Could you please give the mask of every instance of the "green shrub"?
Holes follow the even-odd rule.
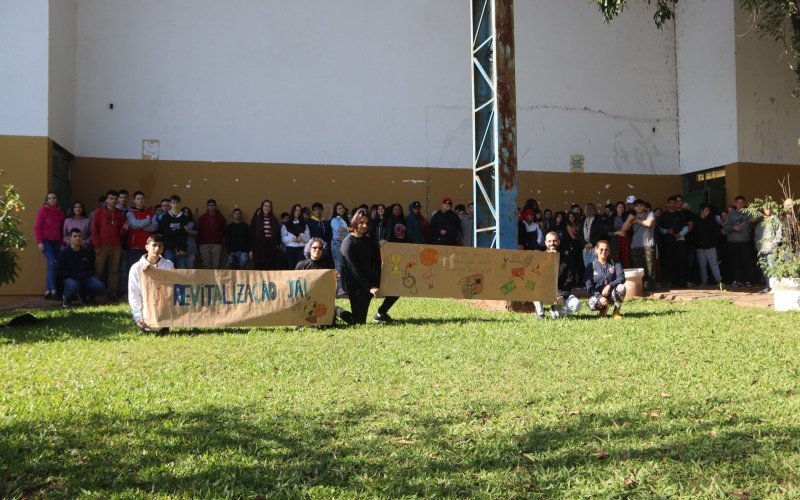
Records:
[[[18,276],[20,270],[17,252],[25,248],[26,242],[24,235],[20,227],[21,221],[18,215],[25,207],[13,185],[6,185],[2,187],[3,191],[0,195],[0,286],[6,284],[14,282]],[[0,171],[1,176],[4,171]]]

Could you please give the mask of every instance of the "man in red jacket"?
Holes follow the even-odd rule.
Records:
[[[197,241],[204,269],[218,269],[220,265],[222,250],[222,244],[225,238],[226,222],[225,218],[217,210],[216,200],[210,198],[207,202],[207,212],[199,217],[198,222],[198,230]]]
[[[129,261],[131,266],[140,260],[142,256],[147,255],[146,244],[147,240],[152,233],[156,231],[158,227],[158,223],[155,211],[148,207],[147,208],[145,194],[141,191],[136,191],[133,196],[133,207],[129,209],[126,216],[129,227],[127,234],[127,249]]]
[[[118,192],[110,189],[106,195],[106,202],[104,206],[98,208],[95,212],[92,224],[93,245],[96,251],[95,272],[96,278],[101,278],[104,268],[108,264],[107,296],[111,302],[118,300],[116,292],[118,285],[118,275],[122,246],[122,240],[126,235],[129,225],[122,211],[116,208]]]

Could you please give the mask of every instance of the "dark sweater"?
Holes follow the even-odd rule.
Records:
[[[695,220],[692,232],[693,239],[697,249],[704,249],[715,248],[721,235],[720,227],[719,225],[713,216],[709,216],[704,219],[698,216]]]
[[[74,279],[82,284],[95,274],[95,263],[93,254],[86,249],[82,248],[77,251],[73,250],[70,245],[59,252],[57,259],[57,267],[59,280]]]
[[[251,249],[251,233],[249,225],[243,222],[231,223],[226,227],[225,239],[228,252],[249,252]]]
[[[625,278],[623,269],[621,265],[610,258],[605,264],[601,264],[596,258],[586,268],[584,279],[586,291],[593,296],[599,296],[606,285],[610,285],[612,289],[618,285],[625,282]]]
[[[158,231],[162,236],[164,240],[164,246],[165,250],[183,251],[187,251],[187,245],[188,235],[185,229],[189,222],[188,218],[184,217],[182,213],[175,217],[171,212],[166,212],[161,218],[158,225]]]
[[[374,287],[378,287],[380,280],[380,260],[378,248],[368,236],[358,238],[348,235],[341,244],[342,264],[342,276],[345,288],[350,294],[360,290],[369,290]]]

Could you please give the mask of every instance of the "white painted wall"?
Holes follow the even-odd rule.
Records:
[[[159,139],[161,159],[457,167],[470,167],[471,143],[469,36],[469,3],[462,0],[348,0],[252,1],[174,0],[78,0],[76,151],[80,156],[141,158],[141,139]],[[677,173],[678,163],[675,61],[672,30],[656,31],[650,8],[633,7],[611,27],[604,24],[598,11],[583,0],[541,1],[516,2],[520,168],[564,172],[571,154],[585,154],[587,171]]]
[[[47,114],[48,80],[48,0],[0,0],[0,135],[46,136],[48,132]]]
[[[584,0],[534,1],[516,1],[517,94],[519,138],[519,163],[522,170],[568,171],[570,154],[584,154],[587,172],[612,172],[674,174],[678,172],[677,95],[673,28],[671,24],[661,31],[657,30],[652,19],[653,8],[644,2],[632,2],[624,14],[607,26],[597,9]]]
[[[449,145],[469,134],[470,67],[465,49],[469,35],[469,15],[466,3],[460,0],[365,1],[361,0],[230,1],[202,0],[78,0],[78,28],[77,153],[82,156],[141,158],[141,139],[159,139],[161,159],[349,164],[467,166],[470,152]]]
[[[75,152],[75,109],[76,49],[77,7],[76,0],[49,0],[49,97],[48,101],[49,115],[48,123],[49,137],[70,152]]]
[[[749,31],[745,12],[736,11],[736,30],[738,35],[736,45],[736,72],[738,111],[738,143],[739,161],[744,162],[783,164],[800,164],[800,149],[797,142],[800,137],[800,99],[792,98],[791,93],[797,84],[795,74],[789,69],[783,44],[768,37],[759,39],[756,33]]]
[[[688,173],[729,164],[737,161],[737,116],[734,3],[729,0],[706,0],[702,2],[679,2],[676,14],[676,46],[678,77],[680,148],[680,159],[681,173]]]

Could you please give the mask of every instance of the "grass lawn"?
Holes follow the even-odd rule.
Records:
[[[690,305],[641,300],[627,302],[623,322],[583,315],[565,320],[537,321],[533,315],[484,312],[450,300],[401,299],[392,311],[398,324],[322,330],[277,329],[178,331],[164,337],[138,335],[124,306],[36,312],[44,321],[33,327],[0,330],[0,496],[189,497],[473,496],[494,497],[800,497],[800,357],[800,315],[731,306],[721,301],[696,301]]]

